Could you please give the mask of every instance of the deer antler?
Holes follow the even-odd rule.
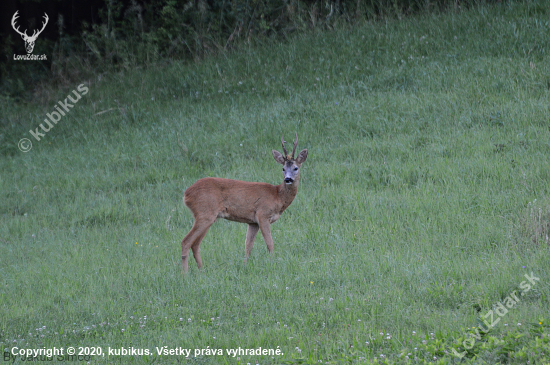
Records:
[[[18,11],[16,11],[12,18],[11,24],[14,30],[19,34],[26,40],[35,40],[38,36],[45,28],[49,20],[49,18],[46,13],[44,14],[45,22],[42,23],[42,29],[39,31],[35,30],[33,31],[33,35],[29,37],[26,33],[26,28],[24,32],[19,31],[19,26],[16,27],[16,21],[19,16],[18,15]]]
[[[36,30],[33,31],[33,35],[29,38],[33,38],[36,39],[40,33],[44,30],[48,22],[49,18],[45,12],[44,19],[45,17],[45,22],[42,23],[43,25],[41,30],[37,32]]]
[[[296,149],[298,141],[297,132],[295,132],[296,134],[296,138],[294,142],[294,145],[291,157],[294,158],[294,156]]]
[[[16,20],[18,17],[18,11],[16,11],[12,18],[11,24],[14,30],[23,37],[28,37],[27,33],[26,35],[26,29],[24,33],[23,33],[20,31],[18,25],[16,28]]]
[[[281,134],[281,140],[284,154],[285,160],[288,154],[285,147],[285,140],[284,142],[282,131]]]

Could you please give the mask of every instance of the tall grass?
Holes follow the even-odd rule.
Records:
[[[0,221],[0,345],[3,349],[84,346],[148,348],[154,356],[94,356],[90,362],[183,363],[185,356],[156,356],[156,347],[200,349],[281,348],[282,356],[192,356],[194,363],[333,363],[366,360],[396,361],[409,352],[422,359],[453,362],[449,347],[495,305],[518,288],[531,272],[541,279],[502,320],[494,332],[504,334],[512,326],[520,332],[548,314],[548,216],[550,180],[549,77],[547,6],[529,2],[477,8],[470,11],[375,23],[296,37],[283,44],[270,40],[242,46],[236,53],[193,64],[182,63],[100,75],[84,82],[90,90],[40,142],[29,135],[75,86],[57,90],[45,101],[19,105],[5,98],[0,105],[7,127],[1,132]],[[269,257],[259,236],[247,266],[243,264],[246,225],[223,221],[213,224],[202,245],[203,270],[199,273],[191,260],[189,276],[182,276],[180,241],[192,225],[192,217],[182,203],[183,191],[200,177],[211,176],[280,184],[281,170],[271,157],[271,149],[278,149],[281,130],[289,137],[297,130],[300,148],[309,149],[297,198],[272,228],[276,253]],[[479,351],[488,363],[538,361],[546,357],[535,347],[523,356],[515,346],[508,351]],[[26,136],[34,143],[30,153],[19,152],[16,141]]]

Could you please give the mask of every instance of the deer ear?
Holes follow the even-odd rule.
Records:
[[[272,154],[275,160],[279,163],[284,165],[285,160],[284,159],[283,155],[279,152],[275,150],[272,150]]]
[[[307,149],[303,149],[298,155],[298,156],[295,161],[296,161],[297,164],[301,165],[307,159],[308,151]]]

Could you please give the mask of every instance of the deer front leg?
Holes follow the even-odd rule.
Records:
[[[249,224],[248,227],[246,236],[245,249],[245,257],[244,262],[246,263],[247,260],[250,255],[252,249],[254,244],[255,238],[259,229],[259,225],[257,224]]]
[[[262,235],[267,246],[268,252],[271,253],[273,252],[274,244],[273,245],[273,240],[271,235],[270,224],[269,220],[265,219],[260,221],[259,222],[259,227],[261,231]]]

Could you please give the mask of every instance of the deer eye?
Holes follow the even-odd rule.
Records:
[[[297,171],[298,169],[298,167],[295,167],[294,170]]]
[[[284,166],[282,169],[283,173],[284,171]]]

